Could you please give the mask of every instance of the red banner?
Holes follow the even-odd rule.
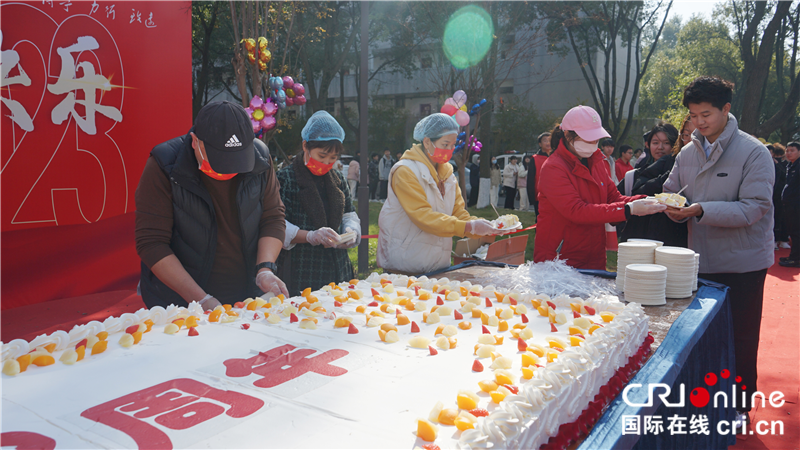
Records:
[[[133,243],[134,192],[152,146],[186,132],[191,125],[191,2],[137,2],[57,1],[0,4],[2,88],[0,95],[1,126],[0,183],[2,190],[2,309],[21,304],[92,293],[101,288],[131,288],[140,264]],[[115,265],[100,272],[86,270],[86,252],[102,259],[102,248],[113,247]],[[41,281],[53,284],[51,293],[33,295],[32,288],[42,289]],[[103,220],[128,214],[132,219],[116,221],[114,231]],[[59,279],[59,267],[69,266],[70,279]],[[99,239],[116,236],[125,240],[109,243]],[[95,226],[104,232],[94,240]],[[70,226],[57,234],[52,227]],[[19,238],[23,232],[26,246],[20,246]],[[41,272],[50,273],[44,281]]]

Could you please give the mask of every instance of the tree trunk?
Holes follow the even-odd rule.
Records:
[[[754,39],[742,42],[742,57],[747,73],[745,77],[745,89],[743,94],[742,111],[738,126],[741,130],[750,134],[757,134],[762,106],[762,93],[768,78],[770,69],[777,32],[783,20],[790,10],[791,2],[778,2],[775,13],[765,29],[761,40],[758,46],[757,54],[753,55],[751,48],[755,48],[755,35],[748,32],[752,29],[748,26],[748,31],[745,35]],[[779,124],[772,129],[777,129]]]
[[[201,53],[201,69],[196,81],[197,86],[193,100],[193,118],[195,117],[203,105],[204,99],[208,84],[210,69],[212,63],[210,60],[210,50],[211,38],[216,24],[218,8],[219,3],[213,3],[213,7],[211,19],[208,24],[202,23],[204,30],[204,38]]]

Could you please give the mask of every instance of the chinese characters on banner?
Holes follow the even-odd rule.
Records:
[[[117,281],[134,279],[140,263],[135,252],[132,229],[135,189],[150,150],[158,143],[186,133],[191,125],[191,22],[189,2],[39,1],[0,4],[0,125],[2,148],[0,155],[2,230],[3,307],[17,306],[31,280],[24,273],[40,265],[42,259],[49,252],[77,258],[87,245],[87,236],[120,236],[120,242],[90,242],[97,248],[109,248],[107,255],[95,253],[95,260],[113,253],[113,260],[105,263],[104,273],[83,265],[84,260],[62,260],[60,266],[70,266],[70,279],[83,280],[84,285],[59,286],[58,268],[52,281],[60,295],[74,296],[97,292],[97,286],[121,289]],[[27,242],[41,242],[41,247],[19,249],[9,243],[21,236]],[[131,216],[109,225],[102,221],[124,215]],[[100,280],[96,286],[85,280],[84,275]],[[39,294],[39,301],[54,299],[45,292]],[[78,225],[78,228],[56,229],[66,225]],[[113,227],[98,234],[93,229]]]

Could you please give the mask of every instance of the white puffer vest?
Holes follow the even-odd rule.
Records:
[[[392,188],[393,175],[400,165],[412,170],[427,196],[427,200],[433,211],[452,216],[454,207],[457,183],[454,175],[450,175],[444,182],[445,194],[443,198],[427,166],[421,162],[403,159],[392,168],[389,177],[388,197],[381,211],[379,219],[379,238],[377,254],[377,265],[389,271],[397,271],[409,274],[421,274],[448,267],[451,263],[452,237],[441,237],[425,232],[414,224],[400,203]]]

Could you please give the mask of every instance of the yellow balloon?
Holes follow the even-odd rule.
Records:
[[[467,107],[466,105],[462,105],[460,108],[461,111],[467,112]]]

